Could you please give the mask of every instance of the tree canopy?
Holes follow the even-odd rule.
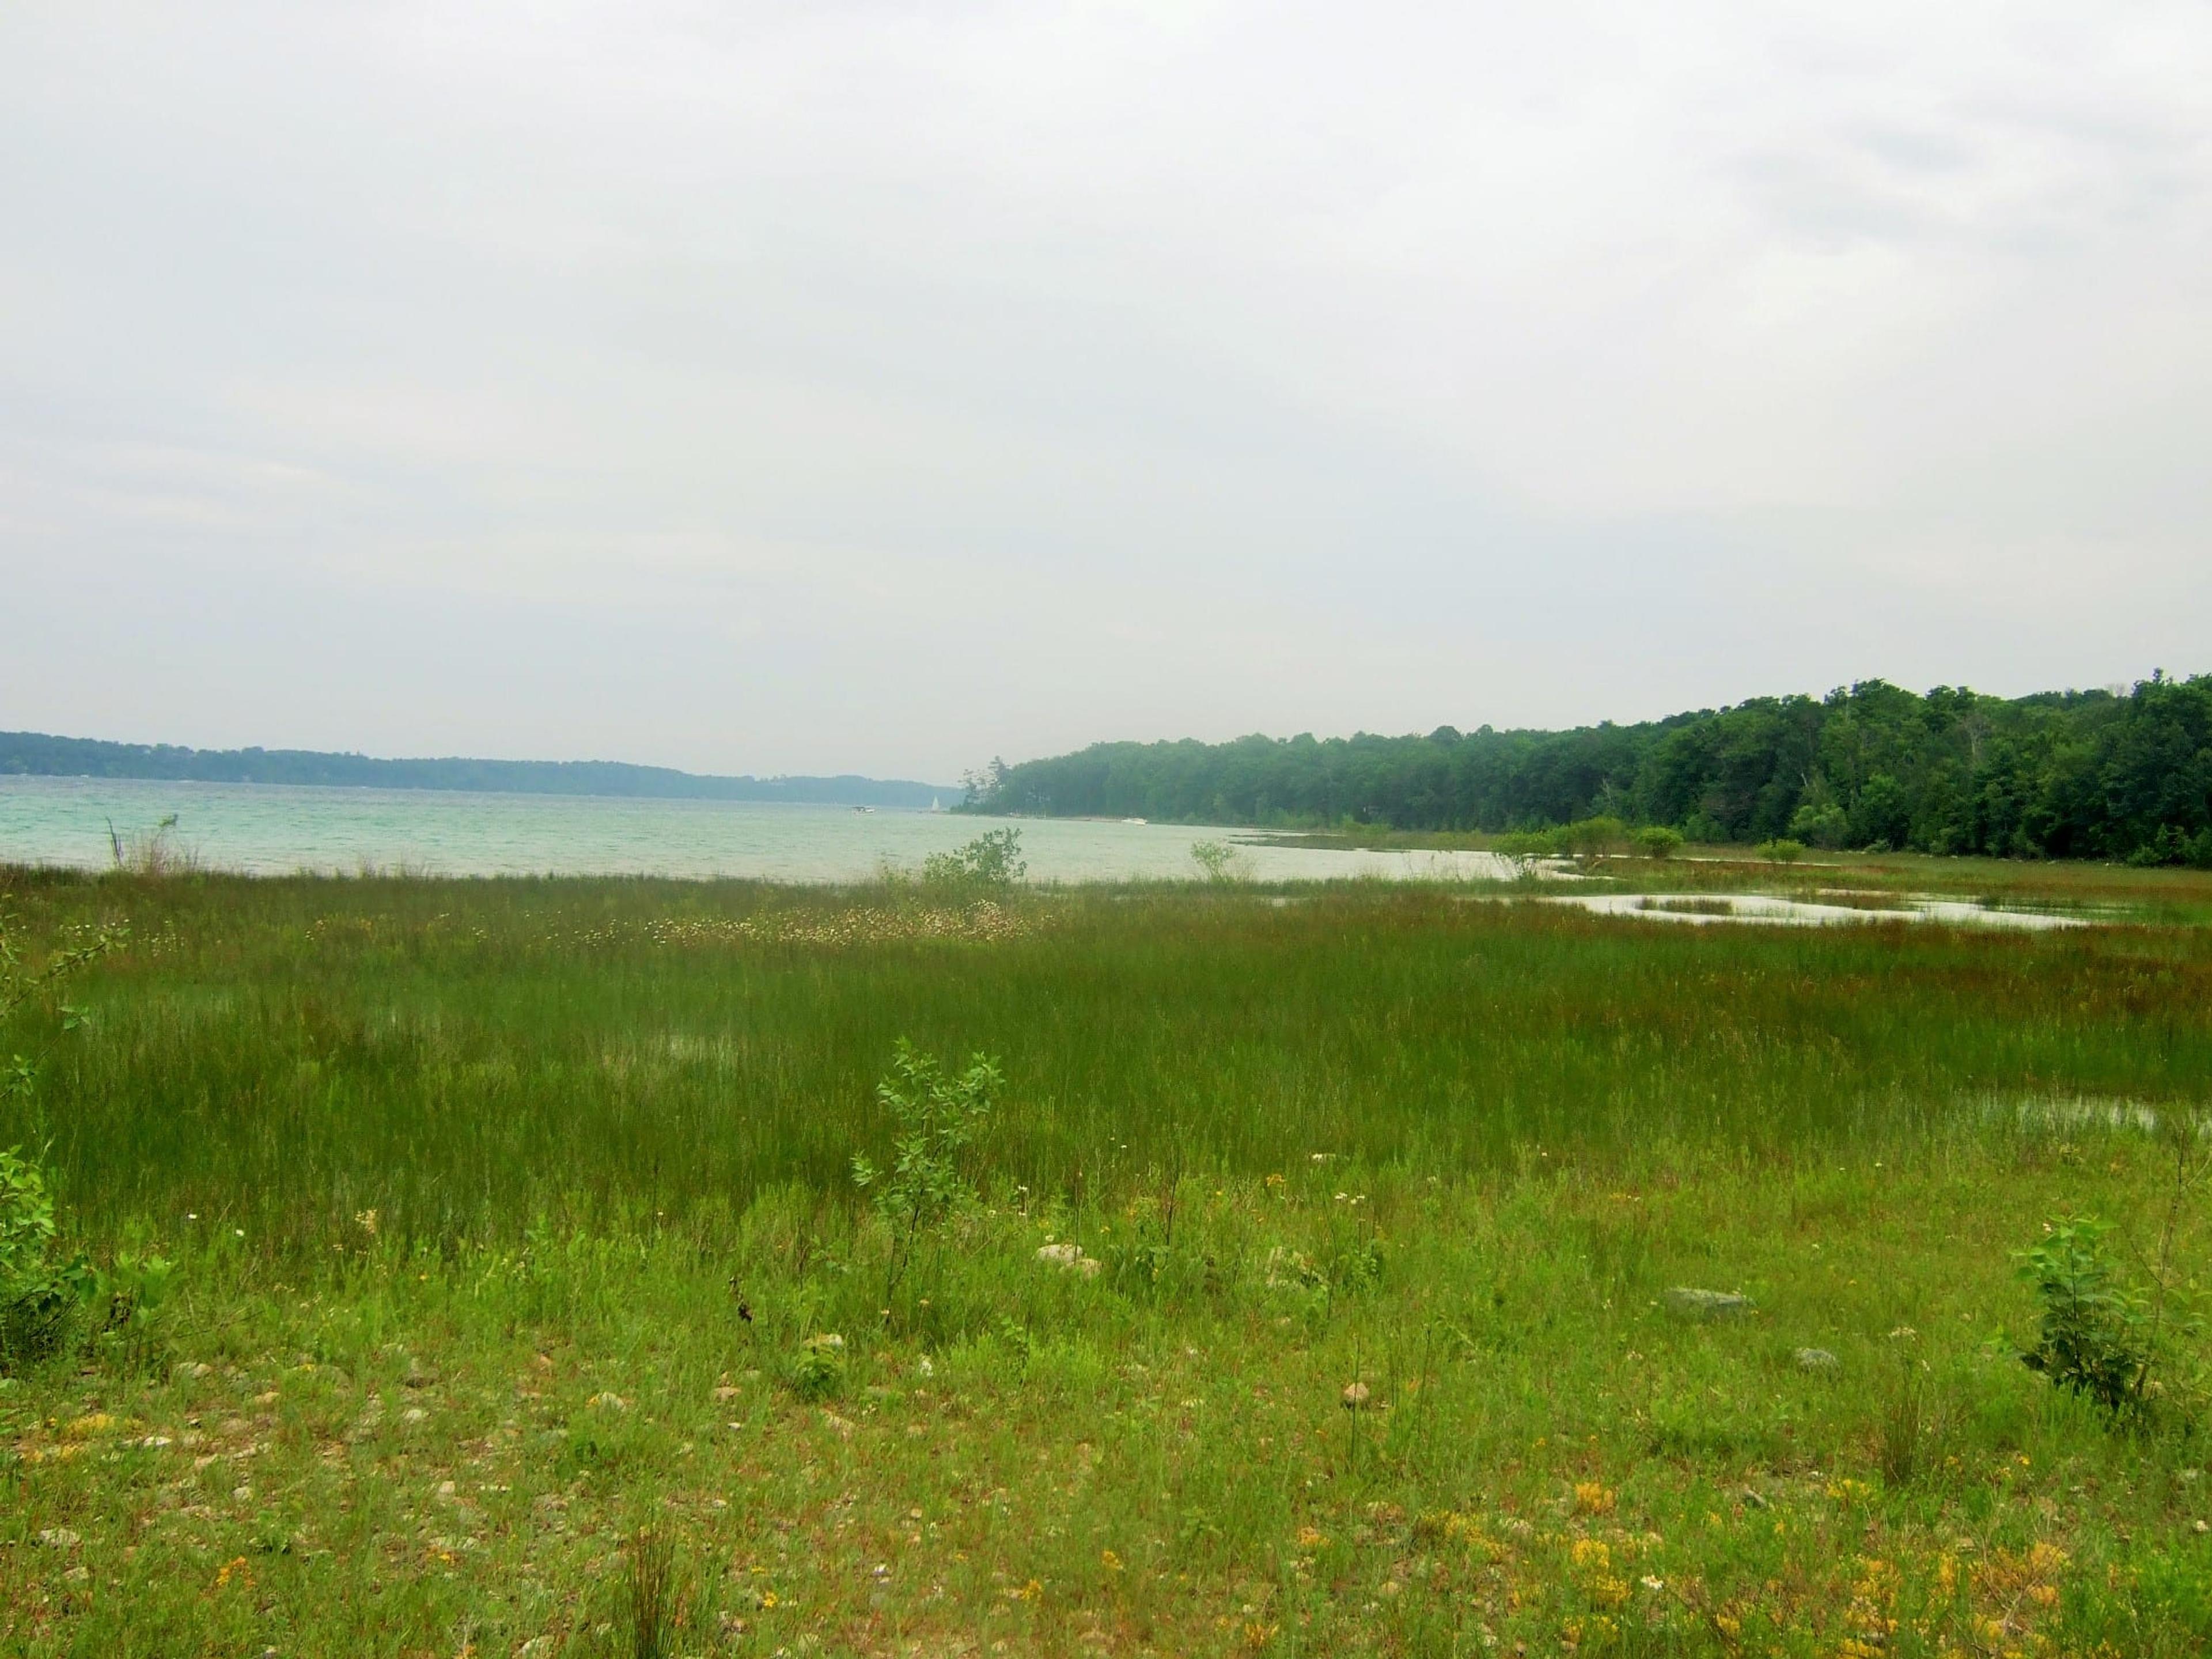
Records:
[[[1553,827],[1601,815],[1676,830],[1694,841],[1751,842],[1788,837],[1820,847],[2212,864],[2212,674],[2172,680],[2160,672],[2125,691],[2052,692],[2008,700],[1945,686],[1921,695],[1874,679],[1820,696],[1773,696],[1636,725],[1601,724],[1559,732],[1438,729],[1423,735],[1099,744],[1070,755],[994,769],[971,783],[969,805],[991,813],[1111,817],[1289,827],[1359,823],[1402,830],[1501,832]]]

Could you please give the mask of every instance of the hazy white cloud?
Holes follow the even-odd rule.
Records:
[[[1106,737],[1626,717],[1873,673],[2011,690],[2198,667],[2212,629],[2212,15],[2196,3],[1724,6],[853,3],[797,8],[674,4],[25,6],[0,17],[0,724],[135,738],[643,758],[717,769],[861,769],[927,775]]]

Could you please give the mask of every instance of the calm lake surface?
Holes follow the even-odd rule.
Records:
[[[1073,882],[1194,877],[1193,843],[1246,832],[1081,820],[1010,820],[841,807],[641,799],[0,776],[0,861],[102,868],[112,862],[108,825],[125,835],[145,832],[173,812],[178,843],[210,867],[264,875],[401,866],[439,875],[618,874],[750,878],[795,883],[848,882],[872,877],[885,860],[908,868],[1005,823],[1018,827],[1032,881]],[[1512,875],[1510,864],[1491,854],[1342,852],[1273,845],[1261,839],[1239,847],[1249,876],[1261,880],[1319,880],[1358,877],[1439,880]]]

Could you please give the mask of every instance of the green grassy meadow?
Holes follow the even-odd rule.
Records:
[[[0,1381],[0,1652],[27,1655],[2197,1654],[2212,1643],[2212,1503],[2197,1338],[2179,1343],[2151,1420],[2118,1428],[2019,1362],[2037,1314],[2014,1261],[2052,1217],[2097,1213],[2150,1255],[2171,1212],[2177,1311],[2210,1267],[2203,1194],[2179,1200],[2148,1118],[2212,1104],[2211,876],[1895,860],[1850,872],[1855,884],[2124,908],[2130,924],[2039,935],[1900,924],[1835,929],[1663,926],[1437,887],[1067,889],[958,904],[908,886],[817,891],[736,883],[0,876],[0,902],[32,958],[115,923],[129,940],[67,988],[86,1024],[33,1002],[0,1032],[0,1050],[41,1056],[40,1085],[0,1140],[44,1151],[73,1239],[97,1258],[154,1248],[178,1261],[179,1287],[144,1340],[75,1350]],[[892,1134],[872,1091],[901,1036],[948,1059],[998,1055],[1006,1089],[971,1168],[978,1199],[933,1235],[887,1300],[888,1236],[849,1174]],[[1747,1294],[1750,1311],[1698,1318],[1668,1298],[1678,1285]],[[1844,884],[1801,866],[1769,884]],[[1717,880],[1681,862],[1658,885]]]

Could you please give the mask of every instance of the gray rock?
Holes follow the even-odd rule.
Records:
[[[1750,1297],[1741,1294],[1677,1285],[1668,1290],[1665,1294],[1668,1304],[1678,1311],[1699,1318],[1717,1318],[1744,1315],[1753,1310],[1755,1304]]]
[[[1794,1352],[1795,1361],[1800,1370],[1810,1372],[1832,1372],[1840,1370],[1840,1360],[1832,1352],[1819,1347],[1800,1347]]]

